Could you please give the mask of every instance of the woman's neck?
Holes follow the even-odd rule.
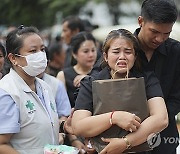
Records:
[[[77,64],[73,67],[78,74],[82,74],[87,75],[89,72],[90,74],[90,72],[92,69],[92,67],[84,67],[78,64]]]
[[[32,77],[24,73],[22,69],[21,71],[20,68],[14,68],[17,73],[26,83],[28,85],[32,91],[36,92],[35,83],[35,77]]]

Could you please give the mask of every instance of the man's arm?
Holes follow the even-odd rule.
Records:
[[[174,48],[171,48],[171,52],[172,51],[172,50],[178,54],[174,55],[176,56],[176,67],[171,69],[174,69],[174,78],[171,84],[171,87],[169,93],[167,94],[167,98],[165,98],[166,103],[169,115],[169,118],[174,118],[174,116],[178,114],[180,111],[180,66],[179,68],[180,64],[180,43],[178,42],[177,44],[172,47]],[[173,53],[169,53],[171,54]]]

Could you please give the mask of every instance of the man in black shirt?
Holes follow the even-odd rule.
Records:
[[[79,17],[75,16],[69,16],[65,18],[62,23],[62,32],[61,36],[63,41],[67,46],[68,47],[66,51],[66,56],[64,66],[64,68],[69,67],[73,65],[75,65],[76,62],[75,61],[72,57],[72,52],[70,46],[69,48],[70,41],[71,43],[71,38],[77,34],[78,33],[85,30],[85,28],[83,22]]]
[[[176,154],[176,148],[178,144],[179,137],[176,125],[175,116],[180,110],[180,42],[169,38],[173,26],[177,18],[177,13],[178,15],[177,9],[174,2],[170,0],[145,0],[142,5],[141,12],[141,16],[138,17],[138,20],[140,28],[135,31],[135,35],[136,35],[140,43],[141,48],[140,55],[139,55],[142,61],[142,67],[144,71],[154,71],[160,82],[166,104],[168,110],[169,120],[169,126],[164,130],[160,133],[161,139],[161,144],[152,151],[152,154]]]

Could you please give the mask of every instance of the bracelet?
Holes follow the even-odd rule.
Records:
[[[131,149],[132,147],[126,136],[124,136],[121,138],[125,141],[126,145],[126,149]]]
[[[62,121],[59,128],[59,133],[65,133],[64,128],[65,121]]]
[[[78,140],[80,139],[77,138],[70,140],[71,145],[74,141],[80,141]]]
[[[112,126],[113,124],[112,120],[113,116],[113,115],[115,111],[111,111],[113,112],[111,113],[109,121]]]

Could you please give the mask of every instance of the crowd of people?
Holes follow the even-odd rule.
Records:
[[[5,39],[5,43],[0,43],[0,119],[1,123],[0,128],[0,154],[31,154],[42,154],[45,144],[59,145],[64,144],[78,148],[80,153],[97,154],[120,154],[147,141],[148,137],[152,134],[158,134],[161,139],[157,147],[152,145],[150,151],[141,151],[135,153],[148,154],[176,154],[176,149],[179,143],[178,142],[167,142],[167,138],[172,138],[177,141],[179,138],[175,117],[180,112],[180,42],[169,37],[178,16],[176,5],[173,0],[143,0],[141,8],[141,13],[138,19],[139,28],[135,29],[133,34],[125,29],[118,29],[110,31],[103,43],[95,39],[87,27],[83,20],[76,16],[69,16],[64,19],[62,23],[62,31],[60,39],[54,40],[47,45],[37,28],[33,27],[26,27],[22,25],[11,30]],[[97,80],[121,79],[126,77],[129,73],[129,77],[138,78],[144,77],[147,105],[149,112],[149,116],[144,120],[133,113],[127,111],[115,110],[97,115],[94,115],[94,111],[92,83]],[[110,129],[114,124],[121,129],[127,130],[128,134],[121,137],[100,139],[106,144],[104,149],[99,151],[94,147],[91,139]]]

